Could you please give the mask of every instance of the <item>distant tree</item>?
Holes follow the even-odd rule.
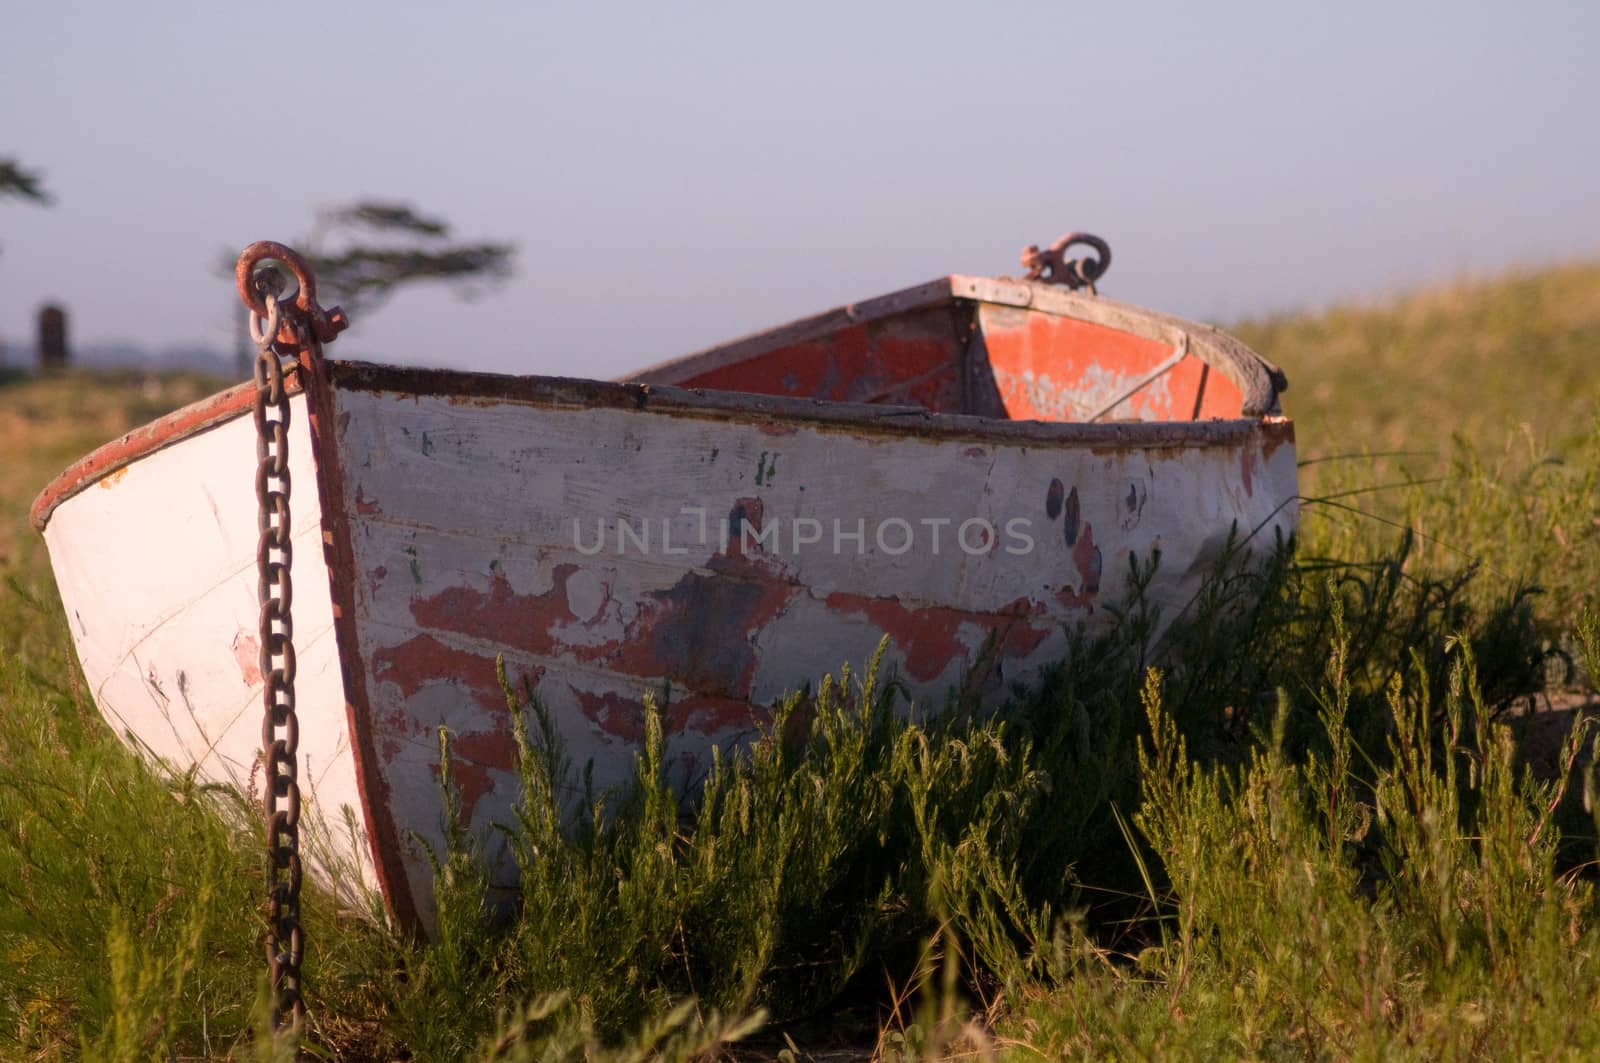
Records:
[[[0,197],[13,196],[33,201],[42,205],[48,205],[51,201],[51,196],[42,188],[41,177],[38,173],[26,171],[14,158],[0,158]]]
[[[42,177],[37,173],[26,170],[13,158],[0,158],[0,199],[8,197],[16,197],[42,205],[50,205],[52,198],[42,185]]]
[[[321,210],[303,249],[316,273],[319,294],[325,293],[324,305],[340,304],[352,316],[375,309],[401,287],[430,280],[456,286],[464,296],[471,298],[481,286],[505,281],[511,274],[515,246],[509,243],[453,241],[449,224],[441,218],[424,215],[405,204],[369,200]]]
[[[455,285],[463,296],[471,299],[481,285],[497,284],[512,275],[513,243],[452,242],[449,222],[419,213],[407,204],[363,199],[350,204],[319,210],[312,230],[297,246],[314,270],[320,303],[328,307],[340,305],[357,324],[362,316],[376,309],[401,287],[430,280]],[[241,373],[247,375],[252,354],[242,319],[237,357]],[[220,264],[219,273],[231,279],[236,253],[230,252]]]

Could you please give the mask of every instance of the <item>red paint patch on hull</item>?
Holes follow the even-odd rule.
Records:
[[[377,682],[394,685],[402,699],[410,699],[431,684],[444,683],[460,691],[484,709],[502,713],[506,710],[506,700],[499,686],[495,657],[454,648],[427,634],[419,634],[399,644],[378,649],[372,653],[372,675]],[[397,711],[386,715],[382,722],[391,726],[402,726],[409,718],[405,712]]]
[[[487,592],[468,586],[450,587],[432,596],[412,601],[412,616],[419,624],[439,631],[459,633],[538,655],[553,655],[567,649],[555,633],[557,626],[580,622],[567,604],[567,582],[578,569],[577,565],[565,564],[554,567],[551,590],[535,595],[518,595],[503,574],[495,574]]]
[[[693,731],[708,735],[718,735],[732,730],[749,729],[770,719],[770,711],[753,705],[745,700],[696,695],[689,695],[669,705],[664,722],[667,732],[671,734]]]
[[[642,742],[644,737],[643,706],[641,701],[612,692],[599,693],[571,686],[572,693],[578,701],[584,716],[607,734],[634,743]]]
[[[734,554],[713,557],[702,570],[687,572],[671,587],[649,593],[640,600],[637,615],[618,638],[598,643],[567,640],[565,631],[586,629],[609,617],[604,609],[584,622],[568,606],[567,583],[581,567],[572,563],[555,566],[550,590],[538,594],[518,595],[503,575],[496,574],[487,591],[467,586],[452,587],[411,603],[413,619],[434,631],[457,633],[530,654],[607,667],[618,673],[654,683],[668,678],[703,694],[738,699],[749,695],[756,667],[755,638],[801,592],[778,565],[763,557]],[[739,545],[738,524],[747,519],[759,524],[760,503],[752,499],[735,511],[730,545]]]
[[[238,663],[244,684],[252,688],[260,684],[263,678],[260,671],[259,642],[256,636],[241,630],[234,638],[232,646],[236,662]]]
[[[960,640],[959,633],[963,625],[973,625],[998,634],[997,659],[1027,655],[1043,641],[1050,629],[1033,626],[1030,618],[1042,612],[1040,604],[1018,599],[995,613],[974,612],[945,606],[910,607],[893,598],[875,598],[838,592],[827,596],[826,605],[836,612],[863,616],[887,634],[903,655],[906,670],[914,680],[925,682],[939,678],[953,660],[962,660],[975,651]]]
[[[689,694],[676,700],[660,699],[658,705],[664,702],[663,729],[668,736],[689,731],[716,736],[731,730],[748,729],[770,718],[770,712],[741,699]],[[635,744],[642,743],[645,736],[643,700],[612,691],[597,692],[571,686],[572,693],[578,701],[585,717],[606,734]]]
[[[1092,524],[1084,521],[1081,531],[1071,549],[1071,559],[1079,577],[1079,586],[1077,590],[1064,589],[1056,594],[1057,600],[1068,608],[1092,611],[1100,590],[1103,563],[1102,552],[1094,543]]]
[[[496,720],[500,726],[493,730],[455,735],[450,738],[451,769],[459,792],[461,804],[460,812],[462,825],[468,824],[479,801],[494,788],[494,777],[491,772],[507,773],[516,770],[518,754],[508,716]]]

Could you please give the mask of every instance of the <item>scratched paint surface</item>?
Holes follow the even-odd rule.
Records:
[[[1109,406],[1108,419],[1179,420],[1239,417],[1241,398],[1238,388],[1220,372],[1207,369],[1199,357],[1191,354],[1165,373],[1120,402],[1116,402],[1175,351],[1171,345],[1086,321],[986,303],[979,312],[983,338],[1001,402],[1009,418],[1061,421],[1084,420]]]
[[[1065,443],[1007,444],[896,433],[856,433],[844,426],[629,408],[578,409],[521,401],[338,389],[335,398],[355,573],[355,623],[376,748],[413,894],[426,907],[430,869],[412,835],[441,844],[437,727],[451,730],[465,818],[497,859],[495,822],[508,822],[517,787],[510,717],[494,674],[501,655],[514,685],[529,684],[553,715],[576,765],[591,763],[597,787],[623,783],[642,735],[643,692],[663,694],[674,782],[687,787],[707,765],[710,748],[748,736],[767,705],[847,661],[860,664],[887,633],[887,661],[924,705],[940,706],[953,686],[991,692],[1064,654],[1070,627],[1099,624],[1123,594],[1129,556],[1162,549],[1162,568],[1150,592],[1169,617],[1190,598],[1236,523],[1270,545],[1275,528],[1292,529],[1296,465],[1288,423],[1261,423],[1235,445],[1098,449]]]
[[[248,414],[145,456],[61,503],[44,532],[77,653],[97,704],[115,732],[142,754],[181,772],[196,765],[200,779],[260,793],[261,688],[257,638],[255,437]],[[308,864],[327,882],[330,863],[344,870],[339,883],[352,901],[357,888],[377,888],[365,834],[352,838],[343,823],[343,808],[360,809],[333,629],[328,582],[319,541],[320,510],[302,396],[291,399],[290,464],[295,491],[292,504],[296,569],[294,606],[298,663],[297,696],[301,717],[300,761]]]
[[[961,412],[961,388],[957,363],[962,344],[955,334],[950,310],[942,305],[843,328],[821,339],[793,344],[677,381],[683,386],[808,397],[839,401],[904,403],[944,412]]]
[[[969,348],[964,316],[947,303],[842,327],[827,335],[769,349],[688,375],[657,374],[677,385],[842,401],[915,405],[937,412],[962,412],[1020,420],[1081,421],[1097,414],[1112,420],[1188,420],[1239,417],[1241,395],[1237,386],[1193,352],[1153,379],[1146,378],[1175,352],[1171,344],[1098,323],[1032,309],[981,303],[976,312],[977,340]]]

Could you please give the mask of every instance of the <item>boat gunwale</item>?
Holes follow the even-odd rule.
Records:
[[[329,360],[329,380],[340,390],[393,393],[477,405],[524,405],[542,409],[576,410],[615,409],[730,422],[755,422],[768,427],[778,423],[836,429],[859,435],[924,436],[943,441],[1020,445],[1064,445],[1106,449],[1156,449],[1229,445],[1250,437],[1263,426],[1291,425],[1291,419],[1279,416],[1173,421],[1156,420],[1077,422],[1008,419],[934,412],[922,407],[838,401],[723,390],[549,376],[524,376]]]
[[[30,507],[29,520],[36,531],[43,533],[56,508],[94,484],[144,458],[251,412],[256,388],[252,380],[228,387],[146,423],[102,445],[71,464],[43,488]],[[284,375],[285,388],[291,396],[302,391],[298,368],[286,365]]]
[[[328,360],[332,375],[342,386],[571,407],[652,408],[681,415],[736,419],[740,415],[843,426],[858,432],[901,434],[913,431],[933,437],[1003,443],[1067,443],[1102,447],[1158,447],[1226,444],[1260,424],[1279,421],[1276,394],[1286,386],[1275,367],[1222,330],[1143,308],[1042,283],[951,274],[937,280],[819,314],[647,368],[619,382],[548,376],[500,374]],[[1073,422],[1018,420],[932,412],[924,408],[676,387],[673,382],[856,324],[945,303],[956,299],[1036,310],[1100,324],[1177,346],[1187,335],[1191,351],[1229,376],[1263,415],[1201,421]],[[247,380],[139,427],[74,462],[43,489],[30,508],[29,521],[42,534],[56,508],[90,486],[142,458],[249,412],[256,387]],[[297,366],[284,374],[292,393],[301,390]]]

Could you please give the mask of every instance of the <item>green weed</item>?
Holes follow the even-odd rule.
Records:
[[[1157,617],[1139,592],[1161,560],[1132,559],[1133,595],[1111,609],[1111,627],[1002,705],[911,706],[874,660],[784,702],[752,743],[721,753],[687,802],[665,784],[660,716],[652,710],[632,785],[592,794],[535,699],[510,689],[523,796],[504,834],[522,877],[514,899],[490,890],[468,838],[457,832],[437,859],[437,937],[421,945],[314,889],[307,895],[309,1050],[336,1059],[701,1059],[762,1040],[770,1056],[805,1059],[805,1045],[839,1041],[897,1060],[957,1056],[1426,1058],[1587,1057],[1600,1039],[1593,876],[1600,798],[1588,725],[1570,726],[1542,759],[1528,749],[1549,697],[1589,689],[1600,672],[1600,423],[1587,360],[1600,318],[1600,281],[1589,266],[1402,299],[1390,306],[1260,322],[1240,332],[1288,368],[1304,456],[1302,529],[1296,546],[1236,539],[1183,617]],[[81,683],[40,546],[20,514],[42,482],[91,446],[205,389],[204,382],[69,375],[0,385],[0,440],[14,456],[0,477],[0,570],[0,1055],[36,1058],[292,1057],[292,1044],[266,1034],[260,948],[258,828],[239,799],[139,762],[102,723]],[[451,796],[449,735],[441,735],[441,782]]]
[[[1149,737],[1138,744],[1143,797],[1134,821],[1164,870],[1167,885],[1150,917],[1163,932],[1137,954],[1112,956],[1070,926],[1057,990],[1041,994],[1013,1021],[1042,1052],[1082,1058],[1160,1057],[1205,1058],[1580,1058],[1593,1052],[1600,1035],[1587,1010],[1600,992],[1599,931],[1591,882],[1561,869],[1552,817],[1566,780],[1540,782],[1516,771],[1510,736],[1483,699],[1472,650],[1457,642],[1440,699],[1420,660],[1387,686],[1387,754],[1360,749],[1347,726],[1353,700],[1348,631],[1338,619],[1325,683],[1315,696],[1326,752],[1292,760],[1284,752],[1290,699],[1282,698],[1270,732],[1259,736],[1241,765],[1208,764],[1196,759],[1162,696],[1162,676],[1152,670],[1143,693]],[[1573,761],[1587,730],[1579,727],[1567,738],[1566,760]],[[1591,622],[1583,645],[1592,656],[1597,645]]]

